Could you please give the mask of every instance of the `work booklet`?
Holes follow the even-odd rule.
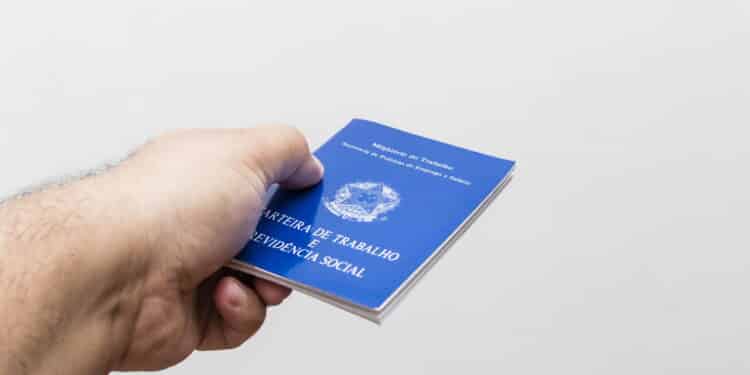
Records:
[[[229,266],[305,293],[375,322],[380,323],[406,293],[504,186],[510,179],[515,162],[487,155],[429,139],[370,121],[354,119],[314,153],[326,167],[325,177],[318,185],[301,191],[274,190],[249,243]],[[471,248],[460,251],[483,252],[489,249]]]

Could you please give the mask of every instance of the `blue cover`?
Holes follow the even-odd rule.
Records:
[[[514,162],[482,154],[425,138],[369,121],[355,119],[319,149],[315,154],[326,167],[326,175],[319,185],[303,191],[278,191],[271,200],[250,242],[238,256],[238,260],[294,282],[371,310],[381,310],[389,299],[472,214],[503,181],[513,168]]]

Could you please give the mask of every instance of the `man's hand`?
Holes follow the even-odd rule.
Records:
[[[274,182],[292,190],[318,184],[324,169],[311,154],[304,138],[294,128],[267,127],[259,129],[186,131],[164,135],[141,149],[133,157],[107,173],[16,199],[0,206],[0,373],[98,373],[114,370],[153,370],[165,368],[182,361],[195,350],[213,350],[237,347],[251,337],[264,322],[267,306],[279,304],[288,296],[289,290],[258,279],[243,284],[238,276],[222,269],[243,247],[257,224],[266,190]]]

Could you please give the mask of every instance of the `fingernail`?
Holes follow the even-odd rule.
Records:
[[[242,307],[246,299],[245,292],[240,285],[237,284],[237,282],[230,282],[228,288],[229,299],[229,303],[232,307],[237,308]]]
[[[313,158],[320,172],[320,176],[323,176],[325,172],[325,167],[321,161],[315,156],[313,156]]]

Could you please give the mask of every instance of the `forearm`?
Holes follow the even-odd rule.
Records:
[[[126,326],[135,319],[127,315],[137,312],[133,297],[139,286],[128,281],[139,279],[133,275],[146,268],[142,265],[131,262],[121,254],[128,254],[127,241],[122,242],[122,227],[128,225],[118,219],[123,206],[118,206],[118,202],[99,202],[94,193],[107,179],[97,177],[18,198],[0,205],[0,321],[0,374],[32,374],[61,373],[94,374],[107,372],[118,361],[117,354],[125,350],[127,334],[133,327]]]

